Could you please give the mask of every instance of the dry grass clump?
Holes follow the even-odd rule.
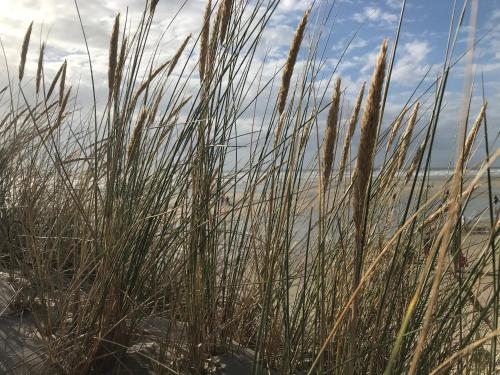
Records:
[[[220,1],[215,19],[211,20],[212,1],[207,1],[199,38],[186,37],[171,56],[161,56],[161,45],[151,51],[149,38],[158,1],[149,1],[137,29],[132,30],[116,16],[110,35],[106,103],[79,103],[65,60],[54,77],[47,77],[44,68],[45,43],[41,44],[34,86],[16,83],[0,92],[0,268],[19,297],[2,312],[14,320],[33,321],[37,369],[30,373],[91,374],[136,373],[139,364],[155,374],[205,374],[219,371],[217,359],[246,350],[246,372],[373,374],[452,372],[493,374],[499,301],[498,216],[492,201],[494,182],[484,177],[500,153],[486,150],[487,162],[471,165],[482,126],[487,136],[486,103],[480,110],[455,162],[455,177],[432,187],[430,162],[448,75],[454,66],[446,59],[442,74],[418,99],[433,106],[430,112],[421,111],[419,102],[410,100],[399,113],[389,133],[379,135],[379,126],[389,123],[383,113],[384,87],[389,89],[392,63],[387,63],[387,39],[382,43],[362,112],[365,84],[360,88],[349,118],[342,122],[341,79],[322,62],[321,33],[329,24],[328,17],[318,17],[302,64],[297,63],[311,9],[306,10],[298,26],[284,66],[278,92],[273,92],[273,78],[254,77],[261,37],[275,10],[278,2],[262,3],[256,14],[251,2]],[[25,70],[32,25],[22,43],[19,81],[30,82]],[[191,39],[200,42],[198,68],[182,57]],[[466,217],[472,201],[490,213],[490,221]],[[361,115],[359,147],[351,153],[355,130]],[[343,124],[346,130],[339,163],[335,159]],[[242,118],[252,117],[252,132],[242,132]],[[270,108],[261,116],[256,109],[263,103]],[[402,130],[406,110],[412,108],[406,127]],[[332,91],[331,101],[320,94]],[[344,177],[353,165],[353,176]],[[51,82],[45,93],[45,78]]]

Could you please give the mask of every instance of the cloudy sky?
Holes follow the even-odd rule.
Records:
[[[45,69],[46,75],[56,72],[64,58],[68,61],[68,79],[79,86],[81,101],[89,94],[88,63],[75,5],[73,0],[0,0],[0,36],[12,76],[16,76],[22,38],[30,22],[35,21],[30,46],[26,76],[34,77],[40,42],[46,40]],[[422,93],[427,89],[442,67],[450,22],[453,0],[409,0],[391,83],[386,112],[387,122],[391,121],[429,69],[430,73],[417,92]],[[362,26],[340,66],[340,72],[347,97],[353,97],[362,81],[369,80],[380,42],[385,38],[393,39],[398,20],[401,0],[336,0],[328,26],[332,31],[327,50],[327,61],[333,67],[350,38],[358,27]],[[484,75],[485,89],[489,102],[488,115],[491,149],[498,148],[497,138],[500,127],[500,0],[479,0],[476,37],[481,39],[475,51],[474,66],[476,81],[472,111],[474,115],[478,112],[481,101],[480,75]],[[109,36],[114,16],[119,12],[123,15],[127,12],[132,24],[137,21],[144,7],[145,0],[78,0],[79,7],[87,35],[98,83],[98,99],[105,100]],[[261,50],[267,52],[266,64],[273,73],[283,64],[296,26],[309,2],[304,0],[282,0],[265,33]],[[458,63],[453,69],[438,130],[435,167],[447,167],[454,153],[458,120],[463,99],[464,75],[464,64]],[[167,55],[176,49],[189,33],[195,35],[199,32],[206,0],[188,0],[161,41],[162,51]],[[182,0],[159,0],[153,31],[156,41],[185,1]],[[465,18],[466,25],[459,36],[454,58],[458,58],[466,50],[469,18],[468,12]],[[315,0],[315,12],[327,11],[333,1]],[[0,88],[5,86],[7,79],[6,65],[3,58],[0,62]],[[484,155],[482,144],[474,160],[479,161]],[[424,107],[431,104],[429,95]],[[456,0],[460,7],[463,0]]]

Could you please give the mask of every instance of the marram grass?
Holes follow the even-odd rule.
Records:
[[[156,374],[200,374],[220,371],[216,357],[226,361],[236,352],[249,373],[401,374],[406,373],[495,373],[499,302],[498,237],[500,223],[490,198],[479,192],[495,189],[495,182],[484,178],[499,152],[489,152],[485,162],[472,166],[470,157],[482,147],[481,132],[487,133],[485,103],[461,143],[454,177],[433,188],[428,180],[447,77],[455,66],[446,58],[441,74],[421,98],[408,102],[391,120],[383,113],[385,89],[391,99],[389,49],[398,47],[380,37],[380,49],[366,96],[364,83],[353,99],[339,74],[328,70],[321,50],[322,32],[329,23],[321,3],[303,13],[283,64],[272,78],[266,78],[256,50],[279,2],[260,3],[259,13],[249,1],[207,1],[198,36],[185,35],[179,45],[169,45],[167,57],[151,48],[150,33],[160,1],[149,1],[139,24],[134,30],[117,15],[110,30],[105,105],[79,103],[75,83],[70,81],[71,62],[64,60],[54,76],[45,65],[50,41],[42,42],[37,61],[29,61],[31,23],[22,44],[18,78],[1,92],[0,163],[0,266],[17,295],[2,313],[34,323],[36,354],[20,363],[32,373],[88,374],[133,373],[131,358]],[[464,223],[464,214],[474,198],[493,214],[486,223],[478,218]],[[251,132],[241,131],[245,118],[253,123]],[[255,108],[266,106],[262,116]]]

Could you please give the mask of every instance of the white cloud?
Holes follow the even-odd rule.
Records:
[[[312,1],[298,0],[282,0],[279,5],[279,9],[286,11],[292,11],[303,10],[307,9],[310,5]]]
[[[364,55],[360,60],[365,62],[363,66],[362,65],[361,72],[364,74],[371,72],[373,69],[378,56],[380,52],[380,48],[376,48],[376,49]]]
[[[360,37],[356,37],[350,44],[348,48],[348,51],[353,51],[353,50],[366,47],[368,45],[368,41],[367,40]],[[349,42],[349,40],[350,39],[344,38],[332,46],[332,50],[335,51],[340,51],[344,50]]]
[[[396,60],[396,63],[392,73],[392,78],[394,82],[404,85],[413,85],[421,80],[429,68],[430,64],[427,62],[427,58],[431,50],[431,48],[428,42],[423,40],[415,40],[404,44],[402,50],[400,50],[398,54],[400,58]]]
[[[391,25],[397,22],[398,18],[396,14],[389,12],[384,11],[381,7],[370,6],[368,7],[364,7],[362,12],[358,12],[353,15],[353,19],[358,22],[363,22],[370,21],[382,24]]]
[[[402,4],[402,1],[400,0],[386,0],[386,2],[387,6],[393,9],[400,9]]]

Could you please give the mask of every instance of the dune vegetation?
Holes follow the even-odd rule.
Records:
[[[452,176],[436,189],[429,186],[430,164],[448,77],[459,58],[452,53],[468,4],[455,8],[448,45],[439,74],[422,96],[412,95],[395,119],[384,115],[401,22],[394,35],[380,36],[380,49],[373,72],[352,103],[345,99],[345,86],[335,70],[324,81],[324,44],[320,43],[329,15],[309,8],[298,25],[285,62],[268,82],[251,69],[261,37],[279,1],[208,1],[198,36],[189,34],[166,61],[159,61],[160,45],[151,51],[150,31],[158,1],[148,1],[138,26],[130,29],[124,15],[117,15],[110,34],[107,101],[101,107],[97,99],[83,108],[75,97],[79,87],[66,79],[66,60],[54,77],[44,73],[44,43],[37,62],[26,59],[28,49],[37,48],[30,25],[20,49],[20,62],[10,62],[9,85],[0,90],[0,268],[14,293],[0,317],[22,316],[32,327],[23,331],[37,347],[21,366],[34,366],[31,373],[52,374],[139,373],[128,369],[131,355],[153,374],[223,373],[225,357],[247,362],[248,373],[361,374],[493,373],[498,367],[499,262],[499,220],[493,206],[490,167],[498,155],[496,146],[489,150],[486,97],[479,113],[468,111],[472,89],[464,92],[464,113],[457,127],[458,141]],[[472,199],[482,199],[489,220],[464,223],[462,214]],[[241,130],[240,118],[252,116],[258,103],[266,103],[264,116],[256,116],[250,132]],[[487,159],[479,165],[469,162],[478,145],[486,148]],[[479,225],[484,232],[480,240],[472,241]],[[481,186],[487,194],[474,194]]]

